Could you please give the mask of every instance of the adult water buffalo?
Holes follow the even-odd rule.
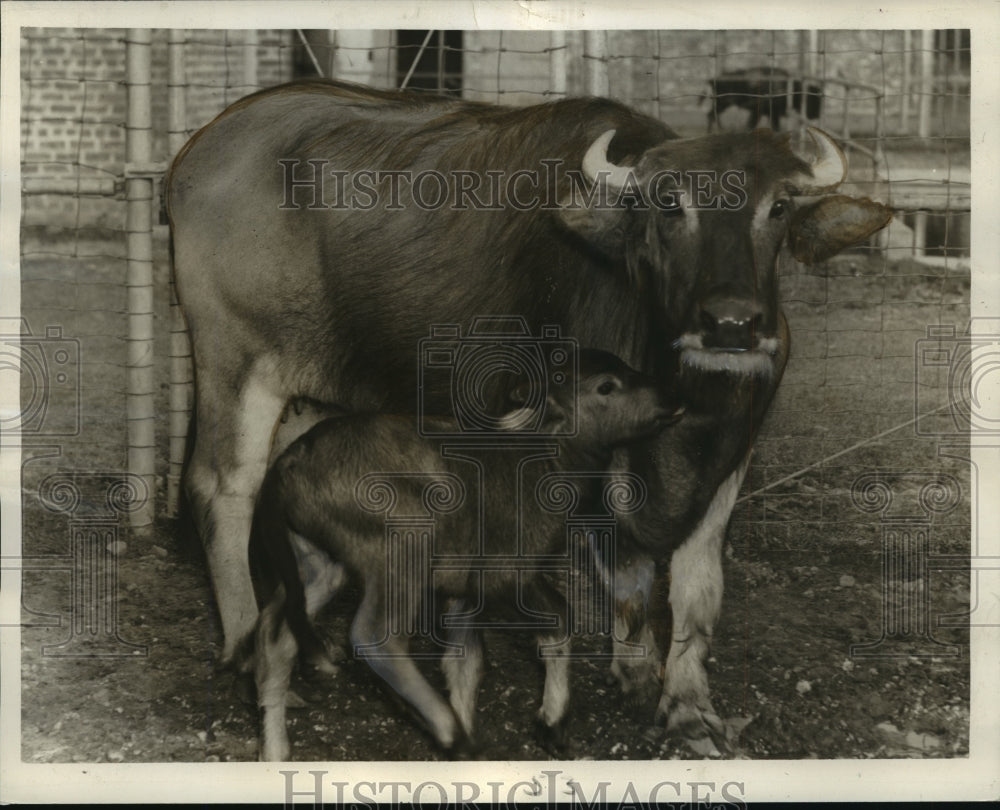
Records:
[[[709,80],[710,92],[708,96],[711,106],[708,116],[708,131],[719,125],[719,116],[726,110],[733,106],[749,111],[747,129],[755,128],[763,115],[767,117],[773,130],[779,129],[781,120],[789,112],[789,95],[792,109],[803,114],[808,121],[819,118],[822,106],[823,94],[822,86],[818,82],[799,79],[792,79],[788,71],[776,67],[760,66],[726,72]]]
[[[787,137],[764,130],[681,139],[662,123],[607,99],[579,98],[515,109],[320,80],[274,87],[238,101],[195,135],[175,159],[167,181],[177,288],[193,337],[197,388],[195,441],[185,485],[204,542],[225,638],[222,661],[230,661],[258,616],[246,557],[250,523],[276,425],[288,401],[305,397],[352,411],[453,413],[452,373],[420,374],[419,346],[437,324],[453,342],[471,334],[477,316],[520,316],[538,342],[557,334],[611,352],[676,389],[687,410],[679,425],[621,455],[617,463],[645,477],[650,496],[644,509],[621,520],[616,589],[620,604],[619,635],[643,642],[649,656],[619,660],[615,668],[627,690],[660,673],[656,640],[668,649],[660,705],[669,726],[692,738],[719,737],[703,664],[721,600],[721,540],[748,462],[749,448],[779,381],[788,353],[787,327],[779,309],[776,268],[783,245],[802,261],[820,261],[886,225],[890,212],[871,201],[828,195],[846,176],[845,158],[828,135],[812,130],[817,153],[811,161],[793,154]],[[486,374],[474,400],[488,412],[499,389]],[[445,353],[444,370],[462,358]]]

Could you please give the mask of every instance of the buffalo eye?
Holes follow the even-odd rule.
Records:
[[[788,210],[789,204],[787,200],[777,200],[772,206],[769,213],[769,218],[780,218],[785,215]]]
[[[599,395],[604,396],[610,395],[617,387],[616,383],[612,380],[607,380],[598,387],[597,391]]]

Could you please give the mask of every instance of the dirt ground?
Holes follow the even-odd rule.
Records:
[[[721,717],[750,719],[737,745],[742,756],[756,758],[954,757],[968,754],[969,684],[966,630],[934,631],[959,655],[865,660],[850,656],[850,644],[877,640],[881,632],[881,589],[878,556],[853,550],[822,556],[775,551],[726,561],[727,600],[709,666],[715,706]],[[233,676],[213,671],[219,638],[202,564],[158,553],[159,547],[125,552],[119,563],[121,634],[123,640],[146,645],[146,655],[118,658],[57,658],[39,655],[39,646],[64,640],[67,628],[24,628],[21,743],[25,762],[183,762],[256,760],[256,713],[241,700]],[[345,660],[336,679],[318,675],[294,685],[308,706],[288,712],[293,760],[304,761],[443,759],[431,740],[380,687],[363,662]],[[573,669],[573,705],[566,759],[699,758],[697,754],[650,724],[655,704],[627,705],[609,680],[606,660],[577,660]],[[544,760],[548,755],[531,733],[543,683],[531,638],[493,631],[487,635],[488,664],[478,706],[480,757],[493,760]],[[955,575],[941,579],[930,595],[936,613],[968,610],[968,577]],[[345,594],[323,618],[324,632],[345,644],[352,600]],[[437,667],[424,667],[434,681]]]
[[[753,758],[830,758],[963,757],[969,745],[969,638],[960,616],[971,608],[968,570],[894,573],[883,583],[880,515],[852,506],[852,483],[870,469],[953,474],[962,492],[952,513],[927,517],[931,554],[969,554],[968,464],[938,457],[939,440],[905,431],[863,444],[835,461],[824,459],[913,416],[913,344],[930,324],[968,321],[968,274],[856,256],[839,259],[822,273],[782,279],[795,342],[792,362],[762,439],[726,544],[726,595],[708,669],[718,715],[745,726],[736,744],[738,755]],[[257,758],[257,719],[232,675],[213,669],[221,638],[201,553],[170,521],[161,521],[150,538],[132,537],[122,523],[104,527],[114,566],[118,639],[114,657],[63,657],[47,647],[64,642],[75,633],[71,567],[65,563],[73,534],[103,506],[70,514],[43,508],[38,488],[52,472],[123,470],[123,341],[119,257],[65,260],[41,256],[24,262],[24,312],[36,332],[53,322],[81,343],[81,427],[78,437],[55,440],[57,457],[27,450],[23,470],[22,757],[25,762],[154,762],[245,761]],[[307,706],[289,711],[294,760],[434,760],[442,757],[426,733],[386,694],[364,664],[346,658],[337,677],[317,676],[294,684]],[[574,661],[568,758],[610,760],[700,757],[651,724],[655,702],[627,704],[609,679],[609,661],[593,658]],[[480,757],[497,760],[545,759],[531,732],[543,681],[532,638],[497,631],[487,634],[488,665],[478,705]],[[876,657],[851,656],[851,646],[879,640],[889,610],[910,607],[926,592],[932,625],[910,652],[885,645]],[[320,617],[329,640],[344,646],[354,601],[347,592]],[[862,369],[849,385],[829,382],[849,367]],[[761,495],[754,493],[792,473],[797,477]],[[166,311],[161,300],[156,313],[161,336],[165,331]],[[436,664],[422,662],[429,678],[440,684]],[[951,615],[958,627],[937,627],[937,618]],[[590,648],[606,653],[607,640],[595,639]]]

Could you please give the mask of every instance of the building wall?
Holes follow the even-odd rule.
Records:
[[[802,54],[810,39],[801,31],[614,31],[607,33],[610,94],[664,120],[680,131],[703,131],[706,107],[698,107],[708,78],[724,70],[767,64],[799,72],[811,66],[817,75],[871,84],[885,92],[887,116],[899,115],[904,64],[902,31],[825,31],[818,34],[814,53]],[[22,169],[25,178],[48,178],[81,183],[81,192],[90,183],[120,182],[125,160],[125,29],[27,29],[21,37]],[[517,105],[551,100],[551,37],[548,31],[469,32],[464,32],[464,96],[471,99]],[[254,89],[247,75],[247,46],[243,32],[191,30],[186,32],[187,93],[185,130],[191,134],[229,104]],[[388,87],[393,81],[395,66],[390,31],[311,32],[327,47],[318,58],[339,77]],[[124,214],[118,198],[28,193],[24,198],[24,224],[34,226],[122,228]],[[294,31],[261,30],[254,55],[256,86],[268,86],[293,78]],[[167,140],[167,31],[154,30],[152,52],[154,159],[165,161],[171,157]],[[567,32],[567,93],[574,95],[585,93],[583,33]],[[846,107],[842,93],[830,87],[824,112],[835,117]],[[855,98],[850,109],[865,112],[868,101]],[[910,71],[916,73],[918,56],[914,54]],[[915,35],[909,47],[920,46]]]
[[[21,128],[22,172],[24,179],[61,181],[70,192],[78,182],[85,197],[68,193],[23,194],[23,225],[36,228],[53,227],[121,229],[124,223],[121,182],[126,150],[126,29],[53,29],[24,29],[21,38]],[[187,92],[185,129],[190,135],[232,102],[254,89],[247,84],[244,70],[246,47],[242,32],[189,31],[186,38]],[[167,105],[167,30],[153,30],[151,55],[154,161],[169,161]],[[257,87],[273,85],[291,78],[291,34],[283,31],[259,31],[256,52]],[[118,193],[113,197],[85,194],[95,183],[117,181]]]

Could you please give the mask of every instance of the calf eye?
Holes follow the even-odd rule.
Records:
[[[616,383],[612,380],[608,380],[603,383],[599,386],[597,390],[598,394],[605,396],[610,395],[614,391],[616,387]]]
[[[772,206],[769,213],[770,218],[780,218],[787,212],[789,204],[787,200],[777,200]]]
[[[662,200],[659,209],[666,217],[674,217],[684,213],[684,209],[682,205],[680,195],[678,194],[670,194],[666,199]]]

